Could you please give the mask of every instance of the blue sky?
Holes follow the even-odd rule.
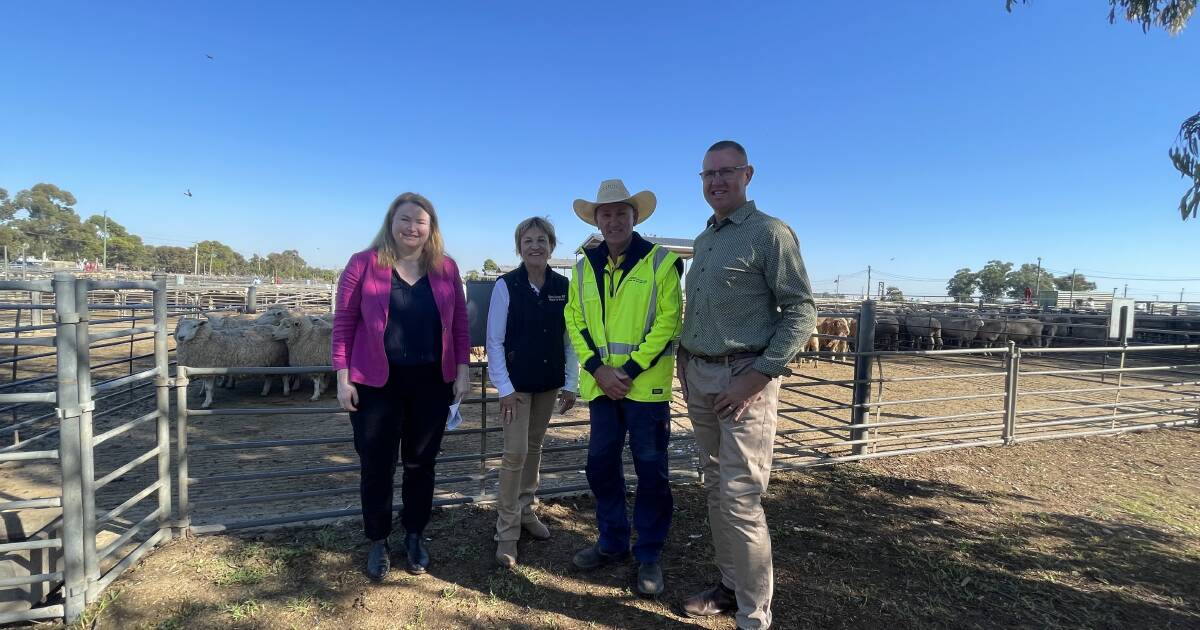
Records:
[[[488,258],[513,262],[511,230],[526,215],[549,215],[558,227],[562,257],[589,233],[569,209],[573,198],[592,196],[601,178],[621,177],[632,190],[655,190],[660,208],[642,233],[691,238],[709,214],[697,175],[705,147],[727,137],[746,144],[757,173],[749,191],[761,208],[788,221],[797,233],[816,289],[861,290],[866,266],[910,294],[940,294],[953,270],[998,258],[1019,264],[1040,257],[1052,271],[1173,280],[1097,279],[1104,290],[1129,284],[1131,295],[1200,301],[1200,273],[1194,266],[1200,222],[1181,223],[1175,208],[1184,186],[1165,156],[1182,120],[1200,108],[1198,23],[1176,38],[1125,23],[1109,25],[1104,0],[1038,1],[1007,14],[1002,0],[917,4],[898,2],[864,3],[856,14],[843,3],[298,3],[6,3],[0,7],[0,75],[7,90],[0,102],[0,186],[15,191],[45,180],[71,190],[84,217],[103,210],[151,243],[184,245],[211,237],[248,255],[296,247],[310,263],[335,267],[370,240],[391,198],[407,189],[422,192],[437,205],[450,252],[468,269]]]

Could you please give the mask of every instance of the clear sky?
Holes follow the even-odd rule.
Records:
[[[944,1],[929,3],[755,2],[604,3],[13,2],[1,4],[0,186],[14,192],[44,180],[75,193],[82,217],[104,211],[154,245],[219,239],[247,255],[297,247],[310,264],[337,267],[371,238],[391,198],[407,189],[423,193],[437,205],[450,253],[468,270],[488,258],[514,263],[511,230],[524,216],[549,215],[558,227],[562,258],[589,233],[569,209],[573,198],[594,196],[600,179],[621,177],[632,190],[653,189],[660,207],[642,233],[692,238],[709,214],[697,175],[705,147],[724,137],[744,143],[757,170],[749,191],[761,209],[787,220],[798,234],[815,289],[861,291],[867,266],[909,294],[940,294],[953,270],[998,258],[1019,264],[1041,258],[1052,272],[1158,279],[1096,279],[1103,290],[1130,284],[1130,295],[1200,301],[1200,222],[1181,223],[1175,208],[1185,187],[1165,155],[1183,119],[1200,109],[1200,17],[1178,38],[1123,22],[1109,26],[1104,0],[1041,0],[1006,14],[1003,0]]]

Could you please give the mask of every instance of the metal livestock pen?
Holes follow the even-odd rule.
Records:
[[[172,376],[169,337],[172,320],[195,313],[197,304],[167,305],[172,291],[163,277],[137,282],[95,281],[59,274],[53,282],[1,283],[0,290],[35,291],[47,299],[18,306],[20,312],[55,310],[55,323],[23,324],[19,316],[0,343],[15,347],[9,362],[54,360],[54,371],[0,383],[0,410],[15,413],[0,428],[0,465],[0,509],[6,524],[37,511],[49,515],[35,528],[0,531],[0,622],[58,617],[73,620],[117,576],[158,543],[180,533],[199,534],[358,515],[356,461],[345,413],[331,400],[294,404],[288,399],[252,397],[248,391],[223,391],[212,408],[199,410],[189,399],[189,386],[194,380],[228,373],[251,377],[330,371],[329,367],[277,368],[177,368]],[[849,341],[850,351],[805,353],[782,388],[774,467],[797,468],[922,452],[1200,424],[1200,344],[1021,347],[1012,341],[999,348],[875,349],[876,303],[866,301],[857,310],[823,313],[856,321],[854,337],[823,336],[825,341]],[[466,402],[463,426],[447,433],[438,468],[438,504],[449,505],[492,500],[496,490],[500,426],[484,363],[475,363],[473,393]],[[588,489],[582,473],[588,447],[586,414],[580,409],[553,420],[546,439],[542,496],[580,493]],[[678,395],[672,407],[671,475],[675,480],[695,480],[699,472],[685,406]],[[241,304],[230,298],[226,307],[255,308],[254,293],[242,287]],[[47,352],[17,355],[18,347],[54,348]],[[125,348],[134,338],[138,348],[152,343],[148,352]],[[36,391],[37,385],[54,383],[55,390]],[[128,355],[112,360],[113,347]]]

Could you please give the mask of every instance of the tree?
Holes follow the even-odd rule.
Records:
[[[888,286],[885,291],[885,301],[904,301],[904,296],[902,292],[898,287],[892,286]]]
[[[969,302],[978,284],[978,280],[977,275],[968,268],[960,268],[948,282],[946,287],[948,295],[960,302]]]
[[[1196,217],[1200,204],[1200,111],[1182,123],[1175,147],[1168,151],[1173,165],[1186,180],[1189,176],[1192,180],[1191,188],[1185,192],[1181,199],[1179,208],[1182,219],[1186,221],[1190,217]]]
[[[13,227],[23,234],[32,253],[40,256],[43,252],[51,258],[77,260],[84,258],[98,241],[97,236],[84,227],[73,207],[77,201],[72,194],[52,184],[40,183],[27,190],[19,191],[12,203],[13,217],[23,211],[25,216],[12,221]]]
[[[271,253],[267,255],[265,262],[271,275],[278,276],[284,276],[294,278],[304,273],[308,268],[307,264],[295,249],[276,253]]]
[[[172,246],[159,246],[151,249],[150,258],[154,268],[173,273],[192,273],[194,261],[192,248]]]
[[[990,260],[977,274],[980,292],[986,301],[993,301],[1003,295],[1009,273],[1012,269],[1013,263],[996,260]]]
[[[144,244],[139,236],[130,234],[125,227],[109,217],[107,221],[108,240],[107,247],[107,259],[109,267],[114,267],[118,265],[128,268],[141,269],[150,265],[152,259],[149,250]],[[104,256],[104,233],[106,221],[103,215],[92,215],[84,223],[96,236],[99,242],[99,249],[87,252],[87,258],[94,260],[102,260]]]
[[[1061,291],[1068,291],[1072,290],[1080,292],[1096,290],[1097,284],[1087,280],[1083,274],[1068,274],[1054,279],[1054,283],[1057,289]],[[1075,278],[1072,284],[1072,275]]]
[[[1048,289],[1054,286],[1054,278],[1052,274],[1043,269],[1039,270],[1039,265],[1028,263],[1021,265],[1020,269],[1009,273],[1006,280],[1007,296],[1014,298],[1023,298],[1026,286],[1032,291],[1037,291],[1039,287]]]
[[[246,267],[245,258],[227,245],[215,240],[206,240],[198,243],[198,256],[201,270],[211,274],[224,275],[243,273]]]
[[[1153,27],[1160,27],[1173,36],[1178,34],[1184,29],[1197,6],[1197,0],[1109,0],[1110,10],[1108,17],[1110,24],[1115,23],[1119,11],[1127,21],[1140,24],[1144,34]],[[1191,186],[1182,196],[1179,207],[1182,219],[1186,221],[1190,217],[1195,217],[1200,206],[1200,111],[1182,123],[1174,146],[1167,151],[1173,166],[1184,179],[1191,178]],[[1016,3],[1028,4],[1031,0],[1006,0],[1006,10],[1010,12]]]
[[[493,260],[489,258],[483,262],[482,269],[485,274],[497,274],[500,272],[500,268],[497,263]]]

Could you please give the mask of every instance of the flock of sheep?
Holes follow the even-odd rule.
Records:
[[[207,314],[203,319],[181,319],[174,331],[178,365],[190,367],[246,367],[329,366],[331,362],[332,315],[310,315],[280,307],[273,307],[258,315],[241,314],[233,315]],[[217,376],[200,377],[203,384],[204,398],[202,408],[210,408]],[[313,393],[311,400],[317,400],[324,390],[326,372],[312,373]],[[292,375],[282,375],[283,395],[290,395]],[[261,396],[270,393],[271,377],[265,377]],[[232,376],[224,376],[222,385],[233,388],[236,379]]]
[[[1095,317],[1084,317],[1061,314],[1043,314],[1036,317],[1025,316],[1009,317],[997,313],[926,311],[903,309],[881,311],[876,318],[875,337],[876,349],[899,350],[902,340],[913,349],[943,349],[948,341],[958,348],[1006,346],[1009,341],[1026,346],[1049,347],[1056,338],[1087,342],[1098,342],[1106,337],[1106,327],[1098,325]],[[857,319],[852,317],[822,317],[817,320],[811,337],[804,351],[808,353],[824,351],[843,354],[849,351],[857,334]]]

